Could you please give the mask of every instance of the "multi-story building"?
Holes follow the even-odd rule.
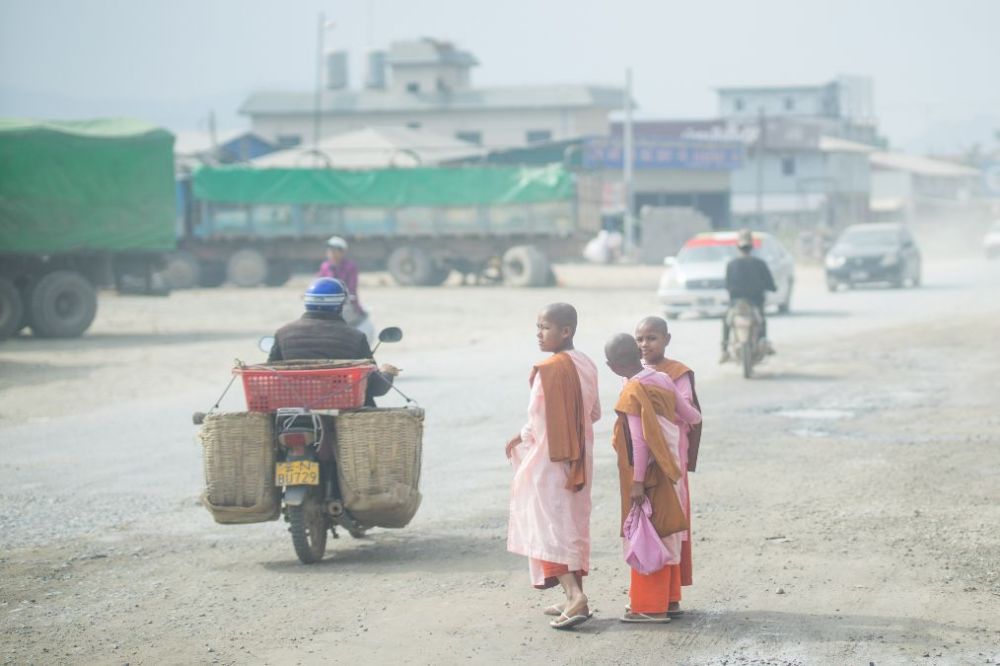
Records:
[[[471,69],[479,63],[473,55],[446,42],[426,39],[393,43],[387,52],[370,53],[364,89],[349,90],[346,72],[346,54],[330,54],[330,76],[320,96],[318,123],[315,91],[251,93],[239,111],[250,117],[252,131],[284,147],[314,143],[317,126],[321,137],[372,126],[406,126],[448,135],[489,148],[506,148],[589,135],[607,135],[609,113],[624,106],[624,90],[616,87],[585,85],[558,85],[475,88],[472,84]]]
[[[741,168],[732,174],[732,214],[735,222],[760,227],[837,227],[867,219],[872,174],[867,156],[883,143],[877,133],[870,80],[859,77],[841,77],[834,81],[817,86],[730,87],[718,89],[720,122],[715,134],[740,136],[747,145],[747,159]]]

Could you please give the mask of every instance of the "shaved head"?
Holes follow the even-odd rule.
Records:
[[[567,303],[554,303],[547,306],[541,311],[540,316],[560,328],[565,327],[569,327],[574,335],[577,328],[578,318],[576,309],[571,305]]]
[[[668,335],[668,324],[666,320],[660,317],[654,316],[649,316],[639,321],[636,326],[636,330],[648,328],[664,336]]]
[[[605,353],[608,363],[613,366],[620,367],[630,367],[641,366],[641,356],[639,347],[633,336],[625,333],[614,335],[605,345]]]

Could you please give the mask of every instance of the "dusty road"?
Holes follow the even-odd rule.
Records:
[[[581,311],[578,347],[596,358],[605,339],[655,311],[656,268],[560,267],[560,289],[525,291],[488,288],[397,289],[370,275],[363,293],[379,324],[403,326],[406,340],[379,355],[405,369],[398,385],[427,408],[422,508],[409,528],[332,542],[326,560],[309,568],[297,563],[283,523],[218,527],[198,502],[202,464],[189,413],[210,407],[224,387],[233,357],[257,361],[256,338],[299,314],[301,280],[280,290],[205,290],[152,299],[105,296],[92,333],[72,341],[11,340],[0,346],[0,659],[4,663],[527,663],[853,664],[1000,663],[1000,349],[1000,265],[978,260],[928,262],[924,288],[826,294],[817,269],[800,269],[793,315],[771,319],[771,332],[780,352],[751,383],[740,379],[736,366],[716,366],[718,321],[684,320],[673,323],[673,353],[697,369],[707,427],[698,474],[693,478],[695,587],[685,589],[686,617],[666,626],[633,627],[616,622],[626,601],[627,574],[616,535],[618,508],[609,414],[598,424],[593,517],[593,570],[586,583],[597,617],[574,633],[549,630],[540,611],[557,593],[531,590],[523,559],[505,553],[507,467],[502,445],[523,421],[528,367],[538,356],[533,339],[534,312],[547,301],[568,300]],[[609,412],[618,382],[602,370],[602,403]],[[238,386],[222,406],[241,409]]]

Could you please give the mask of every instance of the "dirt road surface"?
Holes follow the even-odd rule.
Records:
[[[772,318],[769,330],[780,352],[749,382],[733,366],[717,366],[718,320],[673,321],[672,353],[697,369],[706,425],[698,473],[692,477],[695,585],[684,590],[686,616],[666,626],[621,625],[628,580],[618,537],[617,477],[609,439],[618,381],[602,367],[603,418],[596,429],[592,570],[585,583],[596,617],[575,632],[553,632],[540,611],[558,595],[529,588],[525,561],[504,551],[509,468],[502,447],[525,417],[528,368],[538,356],[533,337],[535,311],[555,299],[573,302],[581,313],[578,347],[598,360],[604,339],[655,312],[656,268],[558,266],[561,288],[537,290],[448,286],[438,289],[396,289],[378,274],[365,276],[363,295],[380,325],[399,324],[407,337],[379,355],[404,369],[398,385],[427,409],[421,510],[408,528],[331,541],[326,559],[311,567],[297,563],[284,522],[220,527],[200,505],[201,453],[189,414],[210,407],[225,387],[233,358],[258,361],[257,338],[298,315],[304,278],[277,290],[192,290],[161,299],[102,296],[98,319],[86,338],[61,342],[19,338],[0,345],[0,662],[7,664],[384,663],[977,664],[1000,663],[1000,346],[1000,265],[977,259],[928,261],[922,289],[864,289],[829,295],[818,269],[800,267],[792,315]],[[240,410],[243,396],[234,386],[222,408]]]

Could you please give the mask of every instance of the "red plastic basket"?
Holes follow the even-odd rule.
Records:
[[[368,376],[374,369],[373,364],[332,368],[284,370],[260,366],[236,367],[233,372],[241,375],[248,409],[254,412],[272,412],[280,408],[293,407],[303,407],[313,409],[341,409],[363,407],[365,400]]]

